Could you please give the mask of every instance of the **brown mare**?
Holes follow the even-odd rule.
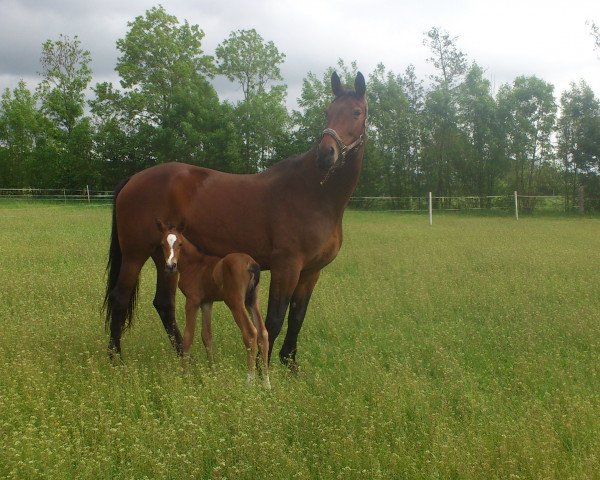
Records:
[[[279,356],[293,371],[296,367],[297,340],[312,292],[321,270],[336,257],[342,242],[342,219],[345,208],[358,181],[365,149],[367,113],[364,76],[358,72],[354,91],[345,90],[334,72],[331,83],[335,98],[326,111],[326,128],[319,143],[306,153],[286,159],[257,174],[235,175],[180,163],[161,164],[135,174],[115,190],[105,306],[110,334],[109,350],[110,354],[122,352],[120,341],[124,327],[129,325],[134,311],[140,270],[150,256],[158,269],[154,305],[177,352],[182,353],[182,338],[175,319],[176,276],[165,273],[165,262],[160,246],[160,233],[156,227],[156,217],[185,223],[187,240],[212,255],[221,257],[234,252],[246,252],[271,274],[266,324],[269,335],[269,359],[289,305],[288,328]]]
[[[174,275],[179,272],[178,286],[186,298],[185,311],[186,320],[183,341],[183,365],[186,370],[194,335],[198,310],[202,310],[202,323],[201,336],[211,365],[214,359],[211,324],[212,304],[216,301],[225,301],[242,333],[243,341],[247,351],[248,383],[254,383],[256,359],[259,346],[261,350],[263,386],[270,389],[268,370],[268,334],[259,310],[258,299],[258,287],[260,276],[260,266],[249,255],[241,253],[231,253],[222,258],[206,255],[201,252],[184,237],[182,224],[178,227],[165,225],[161,220],[157,218],[157,226],[162,235],[161,242],[166,271]]]

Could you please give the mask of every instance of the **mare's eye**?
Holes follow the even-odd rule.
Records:
[[[358,118],[361,114],[361,110],[357,109],[353,111],[353,113],[354,117]]]

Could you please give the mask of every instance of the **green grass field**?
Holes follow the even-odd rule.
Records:
[[[107,336],[101,311],[111,209],[105,207],[0,205],[0,301],[0,479],[69,478],[388,479],[567,479],[600,478],[600,220],[572,218],[522,218],[440,215],[431,228],[425,216],[348,211],[345,218],[344,245],[336,261],[323,271],[299,340],[300,375],[296,378],[274,361],[271,392],[245,385],[244,354],[239,331],[222,305],[215,310],[216,369],[209,371],[200,338],[194,344],[195,363],[185,376],[151,305],[155,272],[147,264],[142,277],[140,304],[133,328],[123,336],[125,366],[111,366],[106,355]],[[266,311],[267,273],[261,286],[262,311]],[[178,319],[183,322],[183,303],[179,296]]]

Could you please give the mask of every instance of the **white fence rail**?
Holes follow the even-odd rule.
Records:
[[[430,225],[434,213],[444,211],[500,211],[513,215],[518,219],[520,212],[557,212],[582,211],[581,205],[582,199],[577,200],[563,195],[539,196],[532,196],[520,195],[516,192],[508,195],[484,196],[433,196],[430,191],[426,196],[386,197],[382,196],[372,197],[351,197],[349,205],[351,209],[363,210],[409,212],[417,212],[428,213]],[[90,190],[87,186],[80,189],[47,189],[25,188],[0,188],[0,201],[40,201],[70,203],[111,204],[113,191],[97,190]]]
[[[87,186],[82,189],[48,189],[26,188],[0,188],[0,200],[13,201],[41,201],[71,203],[95,203],[108,204],[112,202],[113,191],[90,190]]]
[[[433,196],[430,191],[427,196],[393,197],[352,197],[349,204],[351,208],[361,210],[391,211],[404,212],[428,212],[431,225],[433,213],[444,211],[498,211],[513,215],[518,220],[520,212],[532,213],[537,212],[573,212],[582,211],[581,202],[568,196],[560,195],[520,195],[516,192],[507,195],[485,196]]]

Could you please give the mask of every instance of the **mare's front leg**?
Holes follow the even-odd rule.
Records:
[[[289,367],[292,372],[297,372],[298,366],[296,361],[297,345],[297,341],[298,335],[302,327],[312,293],[320,275],[320,270],[303,273],[300,276],[298,284],[292,295],[288,320],[288,327],[282,347],[279,353],[281,361]]]
[[[182,337],[176,321],[175,312],[175,297],[177,286],[178,274],[165,271],[165,261],[161,250],[157,249],[152,256],[154,262],[156,266],[157,274],[156,290],[153,304],[160,317],[166,332],[170,340],[178,355],[182,355]]]
[[[300,274],[300,267],[299,262],[295,263],[283,263],[279,265],[274,264],[271,269],[271,278],[266,320],[266,327],[268,332],[269,344],[269,348],[268,357],[270,361],[274,344],[282,328],[285,315],[293,293],[297,285]]]

